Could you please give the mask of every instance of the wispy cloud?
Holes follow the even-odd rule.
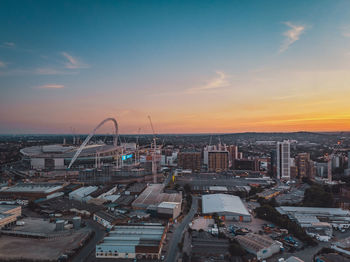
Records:
[[[350,38],[350,26],[345,26],[341,28],[341,33],[343,37]]]
[[[285,37],[285,38],[281,46],[280,45],[279,53],[285,52],[293,43],[300,39],[301,33],[302,35],[305,31],[305,26],[297,25],[294,24],[290,22],[284,22],[284,24],[290,28],[290,29],[284,32],[283,34]]]
[[[205,85],[188,89],[187,88],[186,93],[193,94],[191,93],[196,93],[205,91],[214,90],[225,87],[229,86],[230,84],[228,80],[229,76],[223,72],[222,71],[218,71],[216,72],[217,76],[216,77],[208,81]]]
[[[0,47],[7,48],[14,48],[15,47],[15,43],[11,42],[3,42],[0,46]]]
[[[64,88],[64,85],[56,84],[48,84],[40,86],[37,88],[44,89],[60,89]]]
[[[62,56],[67,60],[65,63],[65,68],[71,69],[75,69],[88,68],[89,66],[88,64],[84,63],[77,58],[73,56],[66,52],[61,52]]]
[[[66,70],[62,71],[63,70],[58,70],[54,68],[38,68],[34,70],[34,74],[41,75],[62,75],[71,74],[75,74],[74,72]]]
[[[0,61],[0,68],[5,68],[6,67],[6,63],[2,61]]]

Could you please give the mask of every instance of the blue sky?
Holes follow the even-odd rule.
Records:
[[[350,1],[129,1],[4,1],[0,1],[0,111],[0,133],[45,133],[70,132],[71,125],[82,133],[87,132],[106,117],[113,116],[119,120],[122,132],[134,134],[140,126],[148,133],[147,114],[151,114],[160,132],[210,132],[281,131],[298,130],[304,127],[309,130],[349,129],[349,111],[343,96],[349,91],[350,39]],[[313,119],[313,125],[304,125],[307,120]]]

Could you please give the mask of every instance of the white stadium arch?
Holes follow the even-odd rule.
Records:
[[[84,141],[79,148],[73,157],[68,167],[69,170],[70,168],[76,160],[79,155],[82,151],[98,129],[107,122],[111,120],[114,124],[115,129],[114,140],[113,142],[115,147],[117,147],[118,137],[118,125],[117,121],[113,118],[106,118],[106,119],[102,121],[99,125],[97,125],[94,129]]]

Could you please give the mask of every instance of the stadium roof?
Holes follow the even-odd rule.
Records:
[[[249,215],[250,217],[250,214],[239,197],[237,196],[230,195],[224,194],[210,194],[206,195],[202,195],[202,206],[203,212],[204,214],[219,213],[225,212],[243,215]]]
[[[45,145],[43,146],[37,146],[27,147],[20,150],[21,154],[28,157],[38,158],[49,157],[66,158],[70,158],[74,156],[79,147],[72,146],[54,145]],[[86,145],[81,152],[81,156],[86,155],[92,155],[98,152],[107,152],[115,150],[115,145],[97,144],[92,144],[90,145]]]

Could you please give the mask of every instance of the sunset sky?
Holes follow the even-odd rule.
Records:
[[[32,1],[0,0],[0,133],[71,133],[71,127],[78,133],[89,133],[103,118],[112,117],[117,119],[121,133],[136,133],[139,127],[142,133],[151,132],[147,116],[151,115],[157,133],[214,133],[257,131],[323,131],[350,130],[350,0],[282,1],[223,1],[150,1]],[[100,132],[112,132],[112,124],[107,124]]]

